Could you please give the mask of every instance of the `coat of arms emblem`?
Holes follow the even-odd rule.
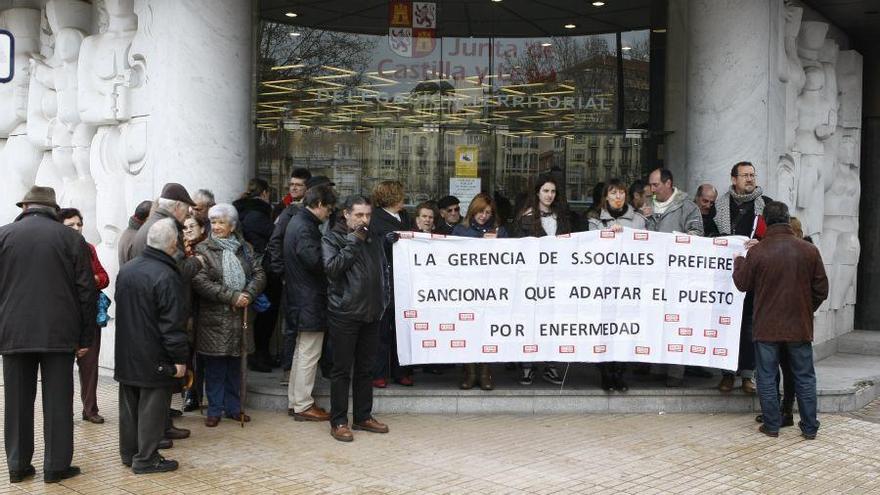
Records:
[[[432,53],[436,46],[437,4],[433,2],[416,2],[409,0],[390,0],[389,5],[389,31],[388,40],[391,50],[396,54],[404,57],[413,58],[423,57]]]

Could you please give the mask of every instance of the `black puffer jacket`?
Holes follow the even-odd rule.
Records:
[[[384,273],[388,269],[382,240],[374,233],[363,242],[352,233],[349,233],[344,220],[340,220],[322,239],[324,269],[329,280],[328,297],[328,312],[333,316],[363,322],[372,322],[380,319],[388,302],[388,290],[386,286]]]
[[[266,249],[274,229],[274,225],[272,221],[272,206],[268,203],[258,198],[252,197],[248,197],[233,202],[233,205],[237,210],[242,233],[246,242],[251,244],[258,255],[263,255]]]
[[[280,276],[284,275],[284,262],[283,245],[287,229],[292,219],[301,208],[301,204],[297,203],[292,203],[281,212],[276,220],[269,240],[264,258],[264,267],[275,275]]]
[[[91,266],[89,249],[83,237],[59,222],[54,213],[47,210],[31,210],[22,214],[12,223],[0,228],[0,354],[51,352],[72,352],[77,348],[88,348],[93,342],[96,329],[97,294]]]
[[[298,331],[312,332],[326,330],[327,295],[327,280],[325,275],[322,254],[321,234],[319,228],[322,222],[307,208],[302,208],[290,222],[284,238],[284,255],[286,288],[286,317],[289,327]]]
[[[240,356],[242,329],[242,309],[232,307],[241,292],[234,291],[226,287],[223,282],[223,250],[212,237],[198,245],[196,258],[203,260],[203,267],[193,279],[193,287],[199,298],[199,312],[196,331],[197,351],[203,354],[215,356]],[[243,243],[235,254],[244,271],[247,282],[243,291],[249,295],[252,301],[264,290],[266,283],[265,274],[251,247]],[[250,334],[247,342],[250,353],[252,345]],[[250,317],[254,316],[251,310]]]
[[[120,271],[116,283],[116,335],[114,379],[123,384],[140,387],[162,387],[175,385],[175,379],[157,372],[157,365],[185,364],[189,354],[185,329],[186,315],[183,304],[185,297],[183,285],[175,260],[160,250],[147,247],[142,255],[125,264]]]

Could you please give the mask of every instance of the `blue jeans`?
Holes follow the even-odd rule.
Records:
[[[778,387],[779,362],[781,353],[786,353],[789,360],[801,420],[799,426],[805,434],[814,435],[818,431],[816,377],[813,362],[812,346],[810,342],[755,342],[757,362],[757,388],[762,410],[764,428],[771,432],[778,432],[781,425],[781,416]]]
[[[240,357],[203,355],[205,366],[205,388],[208,401],[207,416],[221,417],[225,411],[226,416],[238,416],[241,409],[240,402],[241,374]]]

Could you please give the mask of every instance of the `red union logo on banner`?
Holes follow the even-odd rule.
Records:
[[[605,239],[614,239],[615,237],[615,232],[611,230],[604,230],[600,231],[600,238]]]
[[[482,352],[485,353],[489,353],[493,354],[498,352],[498,346],[496,345],[484,345],[482,348]]]
[[[404,318],[406,319],[410,319],[415,318],[418,316],[418,312],[415,310],[407,310],[405,311],[404,312]]]
[[[646,346],[636,346],[635,349],[635,354],[640,355],[649,355],[650,353],[650,347]]]
[[[720,356],[727,356],[728,352],[726,348],[713,348],[713,355]]]
[[[675,242],[681,244],[690,244],[691,240],[690,236],[686,235],[680,235],[676,236]]]
[[[559,352],[561,353],[570,354],[575,352],[575,346],[573,345],[563,345],[559,346]]]
[[[678,335],[681,336],[692,336],[693,332],[692,328],[687,328],[683,327],[678,329]]]
[[[529,345],[523,345],[523,353],[534,353],[538,352],[538,346],[533,344]]]
[[[677,322],[681,319],[680,318],[678,314],[665,314],[665,322]]]
[[[593,348],[593,353],[595,354],[599,354],[606,353],[607,349],[607,345],[594,345]]]
[[[451,340],[450,343],[450,347],[453,348],[466,348],[466,340]]]
[[[730,325],[731,323],[731,318],[729,317],[723,316],[719,318],[719,324],[724,325]]]
[[[649,234],[646,232],[634,232],[633,235],[633,239],[636,240],[644,241],[649,240]]]
[[[421,322],[419,323],[415,323],[414,325],[414,329],[418,331],[425,331],[429,330],[429,324],[426,322]]]
[[[667,347],[668,352],[675,352],[679,353],[683,352],[684,348],[683,344],[668,344]]]
[[[474,313],[459,313],[459,320],[462,321],[473,321],[475,317]]]
[[[718,336],[718,330],[712,329],[704,329],[704,336],[710,338],[717,338]]]
[[[409,58],[417,58],[429,55],[433,52],[436,46],[437,6],[435,2],[414,2],[410,0],[389,0],[389,27],[388,42],[391,49],[397,55]]]
[[[423,340],[422,343],[422,347],[425,348],[436,348],[437,346],[437,341],[435,340]]]
[[[449,323],[445,324],[440,324],[439,326],[439,330],[442,331],[454,331],[455,329],[455,324]]]
[[[705,354],[706,352],[706,347],[702,346],[700,346],[692,345],[690,348],[690,352],[696,354]]]
[[[714,245],[721,246],[728,246],[728,239],[717,238],[713,240]]]

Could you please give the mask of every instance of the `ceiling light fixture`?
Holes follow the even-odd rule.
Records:
[[[297,32],[294,31],[289,33],[290,36],[295,37],[301,36],[301,33]]]
[[[294,18],[298,16],[298,14],[293,12],[289,12],[285,13],[285,16],[290,18]]]
[[[626,51],[628,51],[632,49],[632,47],[630,46],[625,46],[621,47],[621,50]]]
[[[544,47],[548,47],[552,46],[552,43],[548,42],[544,42],[540,44],[542,45],[540,46]]]
[[[503,0],[490,0],[495,3],[499,3]]]
[[[596,7],[600,7],[605,5],[605,2],[601,1],[595,1],[591,3],[593,4],[592,5]]]
[[[564,25],[564,28],[568,29],[572,29],[576,28],[576,25],[571,23],[569,23]]]

